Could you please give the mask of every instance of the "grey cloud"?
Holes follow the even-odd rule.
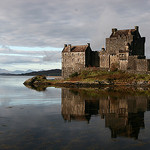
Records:
[[[60,62],[61,60],[61,52],[57,52],[53,51],[51,52],[45,52],[45,56],[43,57],[43,61],[47,61],[56,62]]]
[[[59,51],[32,51],[34,50],[30,51],[23,51],[10,49],[9,47],[5,46],[3,46],[0,50],[0,58],[1,56],[0,62],[1,64],[20,63],[42,63],[44,61],[50,61],[52,63],[57,62],[57,63],[59,62],[60,64],[61,58],[61,52]]]
[[[23,64],[30,63],[28,64],[33,63],[42,63],[42,59],[38,57],[30,58],[32,57],[19,56],[15,56],[11,57],[13,56],[2,55],[0,61],[1,64],[15,64],[20,63],[18,64]]]
[[[148,18],[150,15],[150,11],[149,9],[150,5],[149,0],[135,0],[125,0],[127,1],[119,0],[67,0],[54,0],[56,1],[50,0],[19,0],[7,0],[3,1],[0,1],[0,40],[2,45],[27,46],[32,46],[30,47],[39,46],[46,46],[63,47],[63,43],[82,44],[90,42],[94,49],[100,49],[105,43],[105,38],[109,36],[111,32],[111,27],[124,28],[132,28],[136,25],[139,25],[141,30],[142,36],[150,37],[148,34],[150,30],[149,28],[150,22]],[[147,37],[147,49],[150,48],[150,39]],[[44,60],[50,60],[50,57],[44,57]]]
[[[0,49],[0,54],[4,54],[2,55],[8,54],[12,55],[13,54],[20,55],[28,57],[30,56],[31,57],[37,56],[40,57],[46,57],[53,56],[51,57],[57,56],[57,61],[59,59],[60,59],[61,52],[59,51],[49,50],[45,51],[47,50],[19,50],[11,49],[9,46],[3,45],[2,46]],[[56,57],[54,58],[55,60],[56,58]]]
[[[17,50],[9,48],[9,46],[2,46],[2,48],[0,48],[0,54],[11,54],[9,55],[13,54],[24,55],[36,56],[34,55],[40,56],[44,55],[44,51],[40,51],[32,50],[28,51],[27,49],[27,51],[23,50]]]

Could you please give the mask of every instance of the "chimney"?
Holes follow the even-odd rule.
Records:
[[[135,26],[135,30],[139,31],[137,30],[139,30],[139,26]]]
[[[71,53],[71,44],[68,44],[69,50]]]
[[[115,33],[117,30],[117,28],[113,28],[112,31],[112,33]]]
[[[67,47],[67,44],[64,44],[64,48]]]
[[[88,43],[87,44],[90,48],[90,43]]]

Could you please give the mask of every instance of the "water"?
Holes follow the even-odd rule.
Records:
[[[84,150],[115,149],[136,149],[134,150],[143,149],[148,150],[150,145],[150,97],[143,92],[131,92],[130,90],[127,92],[123,91],[123,92],[111,90],[87,89],[70,89],[49,87],[44,91],[40,92],[26,87],[22,84],[28,77],[20,77],[0,76],[0,150],[50,150],[61,149],[74,150],[78,149]]]

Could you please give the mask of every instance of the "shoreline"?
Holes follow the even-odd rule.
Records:
[[[109,82],[104,80],[104,81],[87,82],[73,81],[67,81],[59,79],[47,79],[46,76],[36,76],[27,80],[23,83],[24,85],[30,88],[36,88],[42,89],[40,88],[46,89],[48,87],[57,87],[74,88],[104,88],[108,87],[112,88],[115,87],[120,88],[118,87],[135,88],[150,88],[150,83],[145,81],[135,82],[137,81],[131,82],[133,83],[121,82]]]

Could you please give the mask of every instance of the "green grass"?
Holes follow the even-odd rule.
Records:
[[[121,71],[114,71],[116,72],[109,71],[93,70],[85,70],[83,71],[75,76],[70,76],[69,80],[74,81],[91,82],[92,82],[96,80],[100,81],[105,80],[110,80],[108,81],[112,80],[118,82],[116,81],[120,82],[124,82],[141,81],[149,81],[150,79],[150,75],[146,74],[134,74]]]

